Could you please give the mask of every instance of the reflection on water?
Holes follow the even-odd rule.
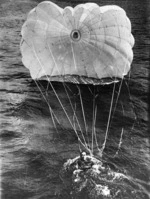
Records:
[[[0,116],[1,130],[0,134],[1,138],[2,184],[2,198],[10,199],[23,198],[41,199],[52,198],[70,198],[69,192],[59,177],[59,172],[64,162],[69,158],[73,158],[79,154],[79,149],[78,140],[55,95],[50,87],[45,95],[58,119],[54,118],[57,129],[55,127],[46,102],[35,84],[30,78],[29,71],[22,65],[19,46],[20,40],[20,31],[27,12],[33,8],[37,3],[36,1],[13,1],[2,1],[0,7],[0,15],[1,19],[0,26],[1,30],[0,35],[0,99],[1,111]],[[135,185],[131,190],[136,193],[135,197],[141,199],[146,199],[150,197],[149,189],[150,183],[149,174],[150,172],[149,141],[147,133],[148,123],[148,104],[147,100],[148,92],[148,75],[149,71],[148,38],[146,22],[147,20],[146,11],[146,5],[139,1],[134,2],[128,1],[102,1],[100,5],[111,4],[116,4],[124,8],[132,22],[133,34],[135,36],[134,59],[129,81],[124,81],[111,125],[107,140],[103,158],[111,168],[120,171],[130,178]],[[93,109],[92,105],[93,91],[99,94],[96,99],[97,107],[96,131],[99,132],[97,137],[100,148],[103,144],[108,116],[113,85],[100,87],[95,87],[80,86],[85,112],[88,129],[88,134],[87,138],[91,139]],[[73,105],[76,109],[76,113],[80,123],[81,129],[85,129],[78,89],[75,85],[68,85],[67,89]],[[53,83],[54,86],[69,116],[79,132],[79,127],[74,121],[74,115],[63,86],[59,83]],[[117,154],[116,154],[120,140],[120,135],[122,127],[124,129],[121,146]],[[73,3],[57,3],[60,5],[65,6],[69,4],[76,5],[80,1],[72,1]],[[37,82],[41,89],[47,86],[45,82]],[[115,102],[120,84],[117,84],[115,94],[114,102]],[[133,198],[130,194],[127,198]],[[97,152],[95,147],[95,156]],[[128,184],[129,188],[132,185]]]

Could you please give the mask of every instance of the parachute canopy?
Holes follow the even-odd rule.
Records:
[[[48,0],[37,5],[28,15],[27,19],[22,28],[21,35],[22,33],[22,39],[20,44],[23,64],[28,68],[33,79],[46,79],[49,81],[64,81],[76,83],[100,84],[106,84],[124,77],[130,69],[130,66],[133,59],[133,55],[132,48],[134,44],[134,39],[131,33],[131,24],[124,10],[117,6],[104,6],[100,7],[94,3],[79,4],[75,8],[69,7],[61,8]]]

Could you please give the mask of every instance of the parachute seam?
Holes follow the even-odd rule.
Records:
[[[106,38],[107,36],[111,37],[120,39],[120,38],[120,37],[109,35],[107,33]],[[130,42],[124,38],[121,38],[121,39],[128,43]],[[102,34],[97,34],[97,35],[101,36],[105,36]],[[90,35],[95,35],[93,34],[92,34]],[[130,46],[131,46],[131,45],[130,44]]]
[[[89,75],[87,71],[86,65],[84,63],[83,67],[84,67],[85,74],[89,77]],[[79,44],[79,45],[83,46],[85,46],[81,44],[83,43],[82,40]],[[84,52],[84,51],[85,50],[81,51]]]
[[[85,40],[82,40],[83,42],[89,45],[94,48],[95,48],[95,46],[89,43]],[[95,68],[96,67],[93,67],[96,75],[97,79],[99,79],[99,76],[98,76],[96,71]],[[99,51],[98,52],[99,54]],[[104,63],[104,65],[105,65],[105,64]]]
[[[123,53],[118,50],[120,49],[116,49],[118,52],[119,53],[124,57],[126,58],[126,57]],[[91,45],[99,51],[100,50],[102,50],[98,48],[98,47],[91,44],[89,45]],[[98,39],[98,43],[105,43],[103,42],[99,40]],[[105,45],[109,46],[111,45],[109,45],[108,45],[106,42]],[[93,40],[94,42],[94,39],[91,39],[91,42]],[[129,61],[129,58],[126,59]],[[85,40],[84,39],[84,41],[85,41]],[[97,41],[97,40],[96,39],[96,41]],[[113,46],[111,46],[111,47],[112,47]],[[114,47],[114,49],[115,49],[115,48]]]
[[[89,77],[89,74],[86,66],[84,67],[87,75]],[[93,67],[94,69],[96,77],[98,78],[97,73],[96,74],[95,67]],[[83,43],[83,42],[82,42]],[[84,44],[83,45],[84,45]]]
[[[96,19],[94,18],[98,16],[96,15],[90,11],[89,10],[90,15],[92,13],[94,15],[93,18],[89,19],[92,21],[94,19]],[[87,21],[87,16],[84,20],[84,22],[83,20],[81,24],[87,25],[85,23],[86,19]],[[101,21],[104,21],[102,22],[107,21],[112,21],[108,19],[106,20],[104,20],[101,18]],[[95,24],[99,23],[99,20],[94,23],[91,24],[93,25],[97,25]],[[103,13],[101,13],[101,17],[103,15]],[[83,27],[81,26],[80,26],[81,28]],[[111,27],[110,25],[109,27]],[[113,13],[112,14],[113,16]],[[88,22],[89,22],[89,21],[88,20]],[[115,24],[114,23],[114,25],[115,25]],[[117,23],[117,25],[118,25],[118,24]],[[120,26],[120,25],[119,24],[119,26]]]
[[[89,43],[84,40],[82,41],[93,47],[97,49],[98,51],[98,53],[100,53],[99,49],[95,46]],[[105,68],[108,67],[102,60],[100,61],[104,64]],[[99,79],[99,75],[98,77],[97,72],[96,74]],[[96,72],[95,67],[94,68],[95,72]]]
[[[62,13],[60,13],[60,14],[55,16],[55,18],[51,15],[49,15],[45,12],[44,12],[42,8],[41,10],[41,8],[37,6],[38,9],[40,9],[40,11],[43,11],[41,12],[45,14],[43,15],[47,15],[47,18],[50,22],[49,17],[51,17],[55,20],[62,26],[62,24],[60,22],[60,20],[59,22],[57,17],[62,15]],[[66,28],[67,24],[64,25],[63,23],[63,27],[65,27]],[[65,22],[64,19],[63,21]],[[35,9],[35,11],[36,11],[36,10]],[[57,26],[56,25],[56,27],[57,27]],[[66,26],[65,26],[65,25],[66,25]]]

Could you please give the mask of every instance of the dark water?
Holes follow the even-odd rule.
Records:
[[[69,158],[73,158],[79,154],[78,140],[51,87],[49,87],[45,93],[47,82],[37,82],[44,93],[60,123],[55,120],[57,129],[54,127],[49,110],[48,106],[36,85],[31,79],[28,70],[22,65],[19,45],[21,37],[20,32],[23,23],[25,20],[26,14],[41,1],[24,0],[26,1],[16,0],[4,1],[0,0],[0,5],[0,126],[1,148],[1,197],[7,199],[19,199],[28,198],[32,199],[63,198],[71,198],[59,176],[59,172],[64,162]],[[130,74],[130,78],[126,77],[122,84],[122,88],[109,131],[103,158],[111,165],[122,171],[126,175],[131,178],[135,186],[131,189],[135,196],[129,195],[125,198],[150,199],[150,148],[148,126],[149,120],[148,116],[149,70],[149,53],[150,41],[148,37],[150,18],[148,15],[150,8],[148,2],[134,1],[111,1],[106,1],[101,1],[101,5],[111,4],[115,4],[124,8],[132,23],[133,34],[135,38],[134,55],[134,59]],[[88,138],[91,139],[93,108],[93,93],[98,94],[96,99],[97,109],[96,131],[98,132],[98,138],[99,147],[102,147],[104,140],[112,92],[114,84],[107,86],[98,86],[96,87],[80,86],[88,129]],[[74,85],[67,85],[67,90],[77,114],[82,130],[85,130],[84,125],[78,88]],[[74,121],[74,115],[62,84],[58,83],[53,84],[71,120]],[[121,129],[124,128],[121,147],[117,155],[115,155],[119,144]],[[72,3],[58,2],[59,6],[74,5],[84,2],[72,1]],[[114,108],[120,83],[118,83],[115,89]],[[75,127],[80,130],[78,126]]]

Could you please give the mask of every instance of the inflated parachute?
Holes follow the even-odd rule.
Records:
[[[105,84],[110,83],[124,77],[128,73],[133,57],[132,48],[134,44],[134,39],[131,33],[131,24],[124,10],[117,6],[104,6],[100,7],[94,3],[89,3],[77,5],[75,8],[70,7],[66,7],[63,9],[51,2],[46,1],[37,5],[28,15],[27,19],[22,28],[22,40],[20,46],[21,46],[22,60],[24,65],[28,68],[33,79],[46,79],[49,81],[63,81],[76,83],[101,84]]]

